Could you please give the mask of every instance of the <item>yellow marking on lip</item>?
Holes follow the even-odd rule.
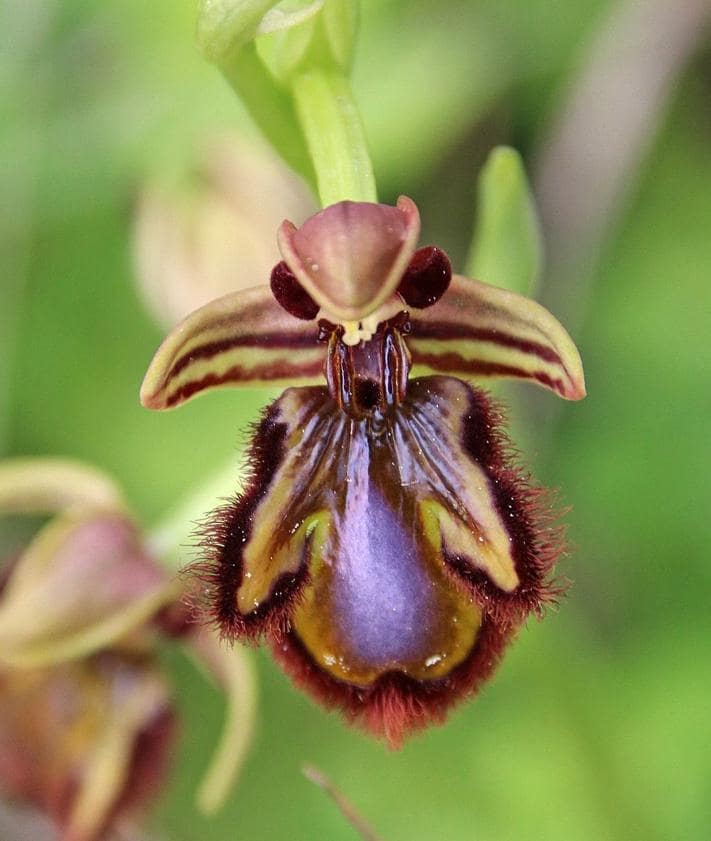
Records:
[[[318,666],[337,680],[357,686],[370,686],[386,672],[399,672],[417,680],[425,681],[442,679],[465,660],[474,647],[482,619],[482,610],[453,583],[440,560],[431,559],[428,564],[434,598],[438,605],[438,619],[421,651],[406,660],[375,665],[366,662],[355,653],[339,633],[332,613],[333,605],[330,596],[330,586],[333,575],[332,565],[323,561],[312,565],[312,580],[297,608],[293,620],[294,631]]]
[[[284,525],[277,520],[270,529],[262,520],[255,529],[256,536],[254,540],[247,543],[244,553],[244,573],[242,582],[237,592],[237,607],[243,615],[249,614],[270,597],[275,583],[283,575],[296,573],[304,562],[307,546],[313,550],[326,542],[330,526],[331,518],[327,511],[319,511],[307,518],[295,529],[287,540],[279,543],[275,542],[275,536]],[[288,497],[288,487],[281,490],[281,497]]]
[[[511,540],[502,533],[495,534],[497,540],[493,541],[480,529],[474,524],[469,526],[446,510],[441,504],[433,500],[424,500],[420,505],[420,511],[425,530],[426,539],[439,550],[445,548],[448,554],[465,558],[475,567],[481,569],[498,588],[506,592],[513,592],[520,583],[511,552]]]

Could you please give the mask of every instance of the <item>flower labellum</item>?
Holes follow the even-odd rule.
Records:
[[[447,256],[435,247],[416,249],[420,217],[412,200],[402,197],[396,207],[343,201],[319,212],[298,229],[284,222],[278,236],[283,261],[272,273],[271,284],[228,295],[193,313],[167,337],[151,364],[141,390],[144,406],[168,409],[211,387],[281,382],[291,385],[265,412],[252,441],[246,490],[212,516],[205,529],[206,559],[197,567],[208,612],[227,639],[267,639],[280,663],[297,684],[327,706],[340,708],[349,719],[397,746],[407,733],[444,720],[448,708],[480,687],[527,616],[556,598],[549,576],[562,545],[541,492],[512,463],[499,409],[469,378],[510,377],[532,380],[568,400],[585,395],[580,355],[564,329],[544,307],[518,295],[452,274]]]

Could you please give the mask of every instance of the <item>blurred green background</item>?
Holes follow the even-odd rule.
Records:
[[[600,0],[366,0],[354,84],[369,134],[382,201],[393,201],[401,191],[418,201],[427,241],[436,241],[462,266],[473,222],[476,175],[490,147],[505,142],[520,149],[535,183],[590,61],[590,45],[623,30],[620,66],[604,61],[583,138],[600,134],[598,147],[613,157],[629,126],[606,121],[610,101],[631,91],[630,107],[643,107],[657,74],[665,74],[661,95],[621,175],[605,169],[599,183],[578,183],[574,176],[548,190],[542,207],[546,231],[556,231],[580,205],[605,192],[604,173],[625,189],[571,242],[547,241],[551,269],[543,278],[543,300],[566,323],[583,353],[590,396],[581,404],[552,405],[525,386],[512,390],[528,457],[540,481],[560,488],[574,549],[561,570],[575,583],[558,611],[524,629],[492,683],[443,727],[415,739],[394,754],[347,728],[297,693],[262,652],[258,654],[261,705],[255,744],[238,787],[223,812],[208,821],[193,810],[192,793],[219,731],[222,699],[176,650],[166,650],[184,721],[174,777],[153,818],[160,837],[177,841],[349,841],[357,836],[318,789],[299,772],[304,761],[315,763],[343,790],[387,841],[707,839],[711,825],[711,53],[701,25],[705,3],[655,1],[645,5],[692,17],[670,71],[662,60],[672,35],[667,27],[645,33],[640,72],[635,26],[625,33],[615,17],[625,5]],[[163,331],[138,298],[130,252],[132,209],[142,181],[156,171],[181,171],[207,132],[253,131],[227,84],[198,56],[193,37],[194,0],[3,0],[0,53],[0,453],[61,454],[94,462],[115,474],[148,527],[230,457],[267,395],[258,392],[219,392],[171,414],[151,414],[138,406],[139,382]]]

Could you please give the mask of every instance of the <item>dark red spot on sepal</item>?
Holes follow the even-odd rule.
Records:
[[[301,285],[286,263],[282,261],[273,268],[270,279],[271,290],[278,303],[288,312],[295,317],[302,320],[311,320],[315,318],[319,310],[319,306]]]
[[[445,252],[435,246],[427,246],[417,250],[411,260],[397,290],[399,294],[408,305],[415,308],[422,309],[429,307],[436,303],[444,294],[449,286],[452,273],[450,261]]]

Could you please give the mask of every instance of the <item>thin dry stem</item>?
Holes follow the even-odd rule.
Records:
[[[323,790],[336,805],[341,813],[361,837],[365,841],[383,841],[367,823],[350,802],[325,774],[313,765],[305,764],[301,770],[305,777]]]

